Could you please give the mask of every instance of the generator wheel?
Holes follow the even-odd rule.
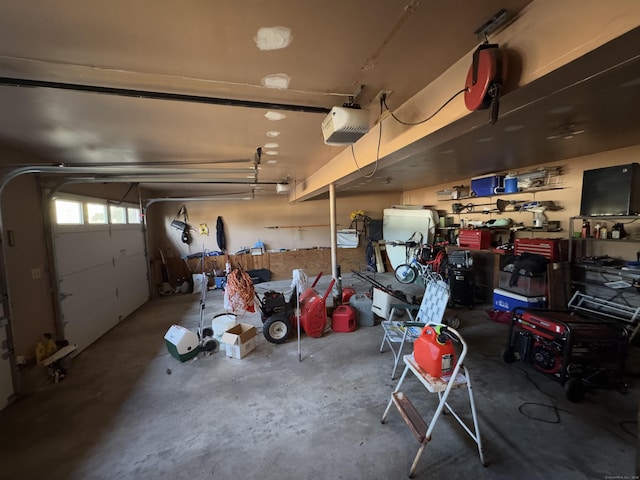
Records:
[[[576,377],[568,379],[564,386],[567,399],[571,402],[576,403],[582,401],[585,395],[585,390],[584,385],[581,379]]]
[[[267,341],[276,344],[281,344],[287,341],[291,332],[291,321],[283,314],[278,314],[268,318],[263,325],[263,334]]]
[[[511,347],[507,347],[503,352],[503,361],[506,363],[513,363],[516,359],[512,348]]]
[[[394,274],[397,281],[404,284],[408,284],[413,283],[416,279],[418,274],[416,270],[408,264],[401,264],[394,270]]]

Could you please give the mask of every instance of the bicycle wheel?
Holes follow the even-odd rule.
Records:
[[[418,272],[411,266],[407,264],[402,264],[395,268],[394,275],[398,282],[405,284],[413,283],[418,276]]]

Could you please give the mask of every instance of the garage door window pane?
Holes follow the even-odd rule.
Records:
[[[128,223],[131,224],[141,224],[140,211],[138,208],[128,208],[127,211],[128,219]]]
[[[56,199],[55,201],[56,223],[59,224],[66,224],[75,225],[82,224],[82,205],[80,202]]]
[[[89,224],[107,224],[107,210],[106,205],[100,204],[91,203],[87,203],[87,207],[88,221]]]
[[[116,206],[111,205],[109,208],[110,212],[110,218],[112,224],[126,224],[126,211],[124,207]]]

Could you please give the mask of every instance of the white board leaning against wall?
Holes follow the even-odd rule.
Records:
[[[78,351],[84,349],[147,301],[149,297],[144,235],[140,219],[140,209],[134,205],[109,203],[105,200],[77,197],[60,197],[54,199],[51,211],[53,243],[64,335],[69,342],[78,346]]]

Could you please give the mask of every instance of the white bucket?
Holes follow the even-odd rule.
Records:
[[[237,324],[236,315],[227,313],[222,313],[214,316],[212,322],[212,326],[214,337],[219,338],[230,328]]]

